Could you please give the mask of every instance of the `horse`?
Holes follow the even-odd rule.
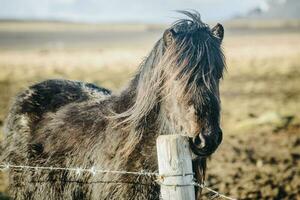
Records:
[[[123,90],[116,92],[88,83],[66,80],[47,80],[29,87],[14,99],[5,123],[5,136],[1,158],[2,162],[16,165],[64,167],[95,168],[138,172],[142,170],[155,173],[158,169],[155,141],[159,135],[178,134],[188,137],[193,158],[193,169],[197,182],[202,183],[205,177],[206,165],[206,160],[217,148],[222,140],[222,130],[220,126],[220,104],[219,83],[223,76],[223,72],[226,68],[225,58],[222,48],[222,42],[224,35],[224,29],[222,25],[218,24],[212,28],[201,20],[200,14],[195,11],[180,11],[185,17],[173,23],[170,27],[166,29],[149,54],[140,65],[136,73]],[[80,200],[87,199],[92,200],[96,199],[115,200],[119,199],[142,200],[158,200],[160,196],[160,187],[155,181],[156,177],[139,175],[100,173],[92,174],[84,171],[79,175],[73,171],[37,170],[26,170],[9,170],[9,195],[14,199],[41,199],[48,200],[67,199]],[[200,200],[201,190],[196,190],[197,196]]]

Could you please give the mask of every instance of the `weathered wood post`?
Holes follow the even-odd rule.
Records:
[[[159,173],[161,177],[161,194],[162,200],[195,200],[195,189],[192,184],[193,180],[192,159],[188,141],[186,137],[178,135],[163,135],[158,137],[157,142],[157,153],[158,159]]]

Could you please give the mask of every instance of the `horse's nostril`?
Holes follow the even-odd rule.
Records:
[[[194,144],[198,146],[199,145],[201,144],[201,140],[200,140],[199,136],[196,136],[194,139]]]
[[[192,142],[191,147],[192,150],[196,155],[201,156],[208,156],[212,154],[217,148],[221,142],[222,140],[222,131],[223,130],[219,129],[213,132],[203,133],[204,134],[201,133],[195,137],[190,139],[190,142]]]
[[[199,148],[203,148],[205,145],[205,141],[203,137],[202,138],[201,134],[197,135],[197,136],[193,138],[193,142],[196,147]]]

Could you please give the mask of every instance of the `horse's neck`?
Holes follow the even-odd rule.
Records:
[[[157,136],[164,134],[171,134],[174,132],[173,128],[174,124],[171,122],[170,115],[172,111],[171,104],[174,104],[174,98],[172,97],[168,97],[161,102],[157,102],[157,103],[154,107],[141,121],[143,121],[142,125],[141,125],[145,130],[145,134],[149,134],[150,131],[152,135],[153,134]],[[117,111],[118,113],[123,112],[127,110],[132,106],[134,105],[136,99],[137,93],[138,75],[130,82],[129,86],[124,89],[120,94],[119,99],[117,104],[121,106],[123,108],[121,108]],[[147,95],[145,95],[145,101],[147,101]],[[135,128],[137,127],[133,127],[131,128]]]
[[[115,111],[118,113],[120,113],[124,112],[134,105],[136,97],[136,78],[137,80],[136,76],[129,84],[128,86],[121,91],[117,98]]]

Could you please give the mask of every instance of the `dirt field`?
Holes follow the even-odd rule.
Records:
[[[222,106],[222,124],[224,131],[224,139],[221,146],[208,162],[207,184],[222,193],[241,199],[300,199],[300,62],[300,30],[286,31],[240,31],[228,30],[224,42],[224,48],[227,59],[227,72],[221,84]],[[148,27],[140,26],[137,30],[132,27],[112,30],[111,35],[108,30],[102,30],[97,28],[85,29],[73,27],[53,32],[53,29],[33,26],[23,27],[16,30],[7,24],[0,27],[0,125],[2,125],[7,111],[10,99],[21,89],[40,80],[51,78],[62,78],[89,81],[113,89],[121,88],[132,75],[137,67],[161,33],[160,27]],[[2,173],[0,177],[0,191],[5,192],[5,177]],[[206,197],[210,197],[209,192]]]

